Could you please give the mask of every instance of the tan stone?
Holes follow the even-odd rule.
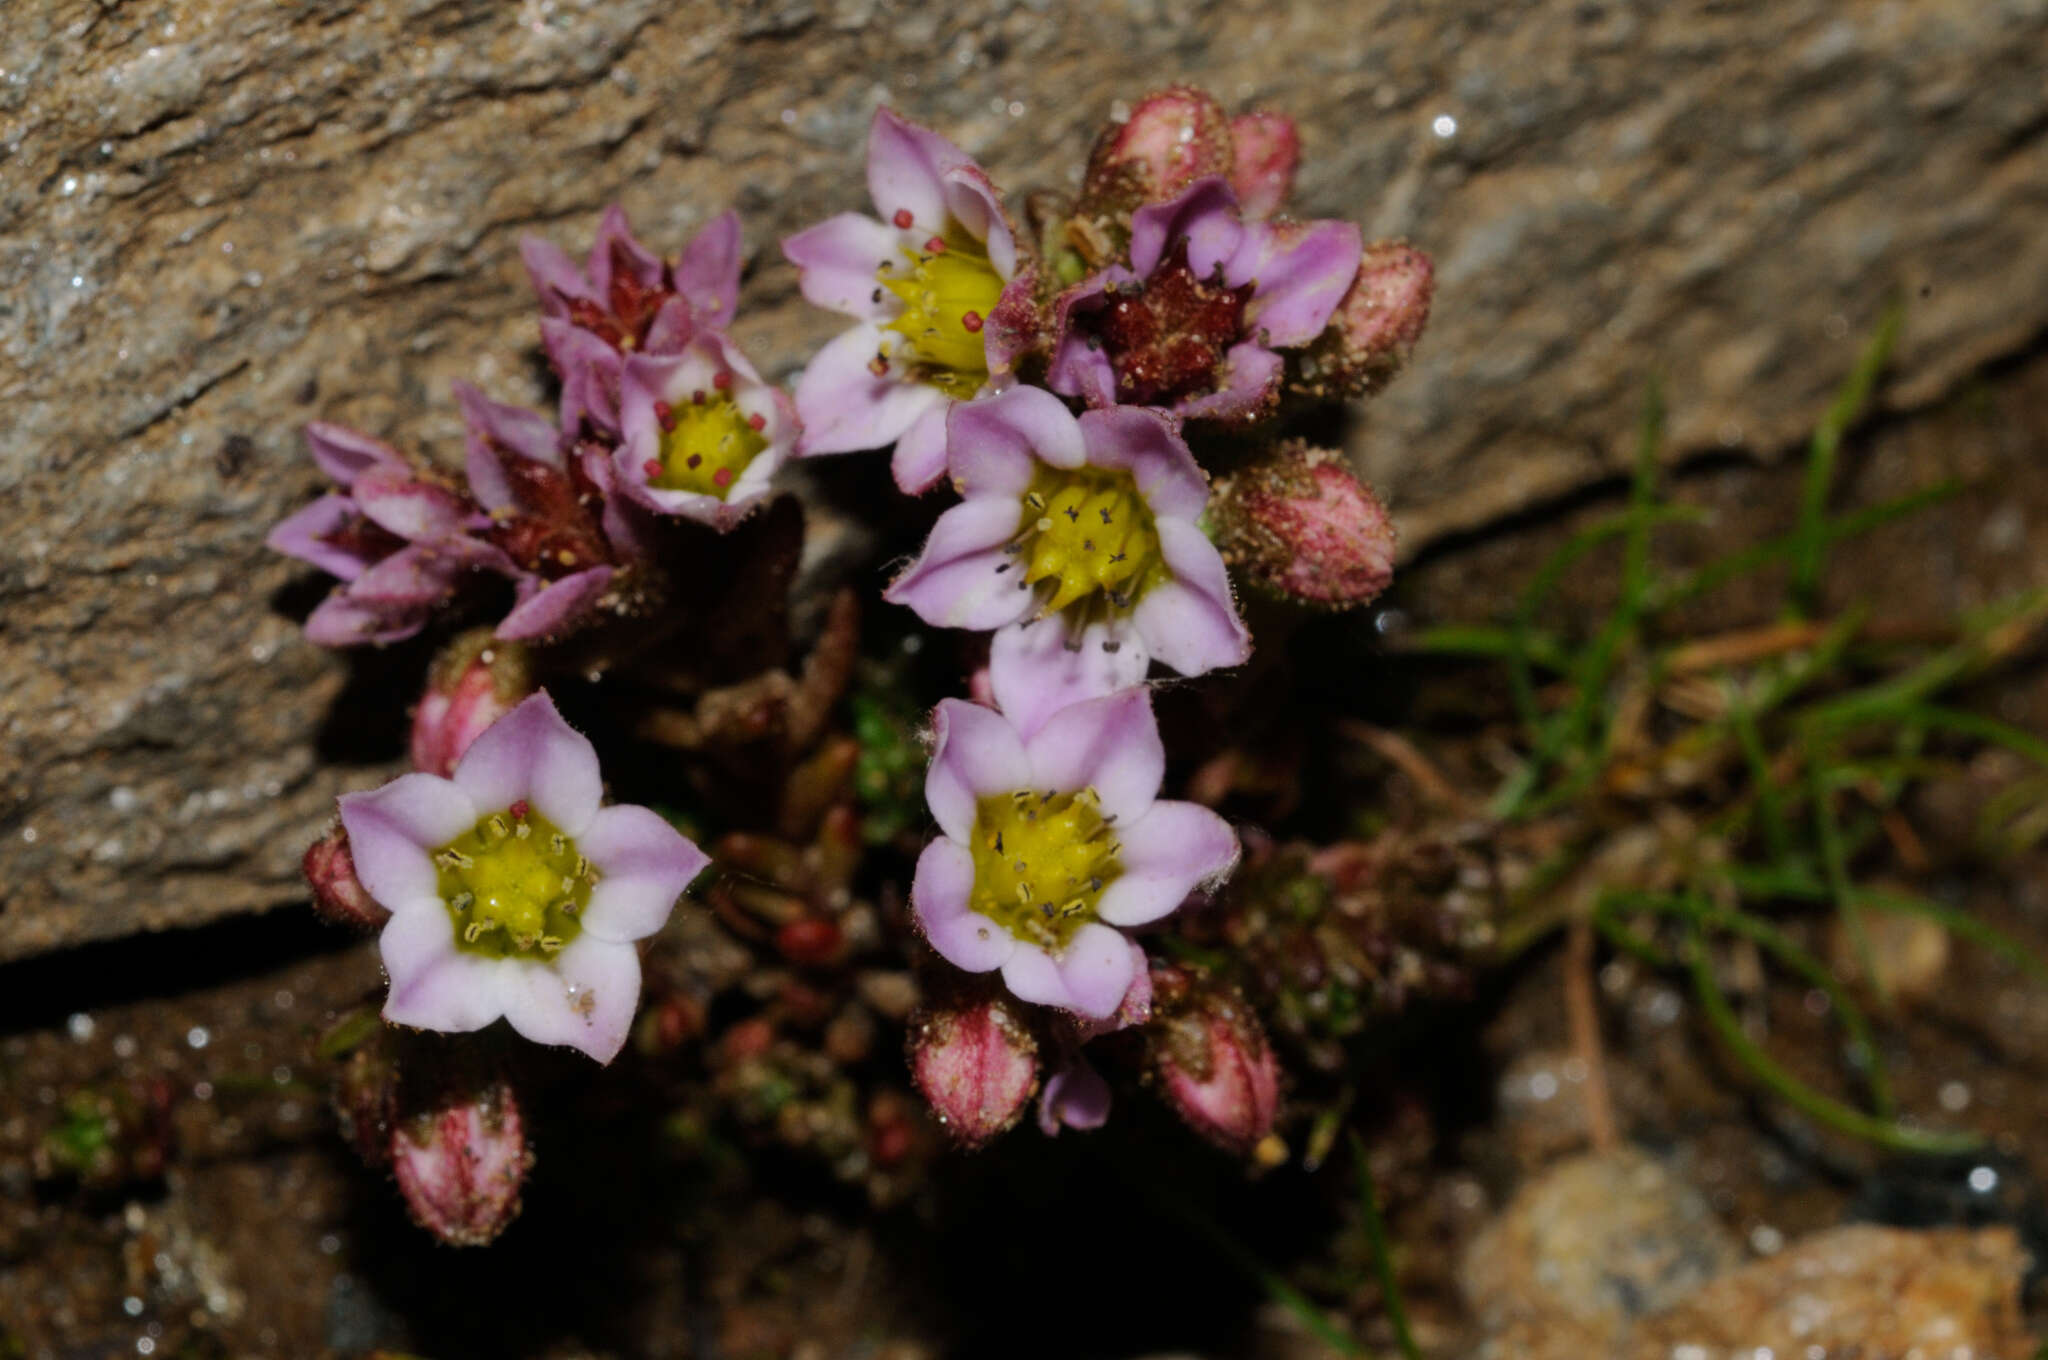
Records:
[[[2029,1260],[2010,1229],[1910,1231],[1855,1224],[1807,1237],[1774,1258],[1764,1259],[1710,1282],[1673,1310],[1645,1321],[1629,1336],[1628,1360],[1663,1360],[1682,1355],[1698,1360],[1744,1360],[1767,1349],[1777,1356],[1850,1356],[1866,1360],[2023,1360],[2035,1353],[2020,1311],[2020,1286]]]

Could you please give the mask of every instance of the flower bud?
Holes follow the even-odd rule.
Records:
[[[389,911],[373,899],[357,878],[346,828],[337,820],[325,835],[307,848],[302,861],[302,871],[311,891],[313,908],[324,918],[336,924],[371,931],[381,928],[390,915]]]
[[[389,1143],[393,1170],[414,1221],[447,1244],[480,1246],[496,1238],[519,1213],[521,1188],[531,1163],[521,1112],[511,1087],[500,1080],[447,1093],[425,1110],[400,1122]]]
[[[1211,502],[1216,542],[1223,559],[1247,580],[1280,597],[1307,604],[1346,609],[1368,603],[1385,590],[1393,576],[1396,535],[1390,518],[1372,491],[1349,470],[1340,454],[1295,440],[1275,447],[1265,457],[1220,484]]]
[[[1292,189],[1300,152],[1299,133],[1292,117],[1272,112],[1251,112],[1233,117],[1228,124],[1233,154],[1227,179],[1238,197],[1244,218],[1266,218],[1283,206]]]
[[[943,1125],[965,1146],[976,1147],[1016,1124],[1036,1090],[1039,1076],[1038,1043],[1009,1000],[998,996],[957,1005],[925,1009],[912,1017],[908,1046],[913,1078]]]
[[[476,737],[535,690],[528,653],[521,644],[497,639],[487,627],[458,636],[437,656],[429,675],[428,684],[414,713],[410,737],[411,760],[418,771],[447,776]]]
[[[1104,128],[1091,154],[1080,201],[1083,212],[1126,212],[1145,203],[1164,201],[1201,176],[1229,174],[1232,167],[1230,121],[1221,105],[1206,92],[1187,86],[1174,86],[1146,96],[1135,105],[1126,121]]]
[[[1159,1006],[1147,1037],[1154,1069],[1168,1104],[1197,1134],[1236,1156],[1249,1157],[1272,1132],[1279,1103],[1279,1063],[1258,1021],[1239,994],[1179,970],[1162,967],[1154,972]]]
[[[1366,245],[1357,275],[1323,333],[1305,350],[1289,377],[1291,390],[1318,399],[1365,396],[1382,389],[1405,365],[1427,322],[1434,290],[1434,268],[1430,257],[1401,241],[1377,241]]]

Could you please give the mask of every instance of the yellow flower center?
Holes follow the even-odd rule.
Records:
[[[433,852],[438,891],[451,917],[458,948],[495,958],[553,956],[580,934],[580,919],[597,877],[570,837],[545,818],[521,803],[480,819],[475,826]]]
[[[742,412],[725,389],[696,393],[690,402],[674,406],[659,402],[655,412],[662,429],[658,459],[650,460],[646,470],[650,487],[699,493],[725,500],[734,484],[768,442],[762,431],[765,420]]]
[[[922,251],[903,250],[909,262],[908,273],[884,264],[877,274],[879,283],[903,301],[904,311],[885,326],[905,338],[898,350],[916,366],[917,379],[938,387],[957,400],[971,398],[988,380],[988,368],[982,331],[1005,286],[988,257],[984,245],[953,224],[943,237],[931,237]]]
[[[1092,788],[1071,794],[1042,795],[1028,790],[980,798],[971,843],[975,873],[970,908],[1004,927],[1018,939],[1057,953],[1083,924],[1095,919],[1101,893],[1122,871],[1117,859],[1121,848]]]
[[[1089,467],[1067,470],[1042,465],[1022,499],[1019,532],[1006,548],[1022,563],[1024,585],[1039,590],[1044,614],[1081,604],[1084,618],[1092,616],[1098,604],[1112,611],[1126,611],[1143,593],[1170,576],[1162,555],[1155,521],[1130,472]]]

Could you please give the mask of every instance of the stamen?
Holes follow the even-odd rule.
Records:
[[[907,230],[913,225],[914,219],[912,213],[906,208],[899,208],[893,215],[893,223],[898,229]]]

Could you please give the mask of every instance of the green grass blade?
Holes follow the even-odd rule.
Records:
[[[1561,675],[1570,669],[1569,657],[1562,645],[1548,635],[1531,633],[1519,640],[1512,630],[1496,626],[1448,624],[1422,629],[1397,641],[1394,649],[1406,653],[1505,660],[1515,655],[1518,647],[1532,665]]]
[[[1886,308],[1852,372],[1837,393],[1812,436],[1803,487],[1799,527],[1796,533],[1791,587],[1795,605],[1802,614],[1811,614],[1815,608],[1827,545],[1827,501],[1834,482],[1839,445],[1846,432],[1862,414],[1897,341],[1903,318],[1903,305],[1895,301]]]
[[[1792,854],[1792,838],[1766,750],[1752,712],[1733,679],[1723,682],[1728,701],[1728,715],[1755,789],[1757,817],[1772,864],[1784,864]]]
[[[1797,531],[1735,552],[1704,565],[1672,585],[1653,593],[1651,608],[1655,613],[1687,603],[1730,581],[1796,555],[1800,542]],[[1824,539],[1828,546],[1856,537],[1949,499],[1962,490],[1960,481],[1949,480],[1834,519],[1825,530]]]
[[[1374,1260],[1387,1315],[1401,1353],[1408,1360],[1421,1360],[1421,1354],[1412,1334],[1403,1298],[1395,1274],[1384,1225],[1379,1210],[1365,1146],[1355,1130],[1350,1139],[1359,1185],[1360,1212]]]
[[[1746,1034],[1714,977],[1705,948],[1694,938],[1691,963],[1695,997],[1706,1020],[1723,1044],[1776,1096],[1824,1126],[1893,1151],[1924,1155],[1952,1155],[1980,1148],[1982,1140],[1975,1135],[1917,1129],[1863,1113],[1812,1088],[1788,1071]]]
[[[1877,1116],[1890,1119],[1895,1108],[1889,1082],[1873,1031],[1860,1007],[1829,968],[1776,926],[1749,912],[1724,910],[1693,899],[1656,894],[1616,893],[1603,896],[1599,910],[1603,915],[1628,910],[1683,917],[1704,928],[1719,930],[1750,940],[1796,976],[1828,998],[1859,1060],[1854,1064],[1867,1087]]]

